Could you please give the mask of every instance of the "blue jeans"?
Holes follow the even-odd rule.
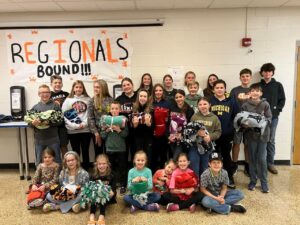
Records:
[[[199,180],[201,175],[204,171],[204,170],[208,168],[209,154],[207,151],[205,154],[200,154],[198,151],[196,146],[194,146],[189,149],[188,155],[190,163],[190,167],[195,173],[198,176]]]
[[[267,183],[267,159],[266,161],[267,153],[267,149],[266,151],[267,146],[267,142],[265,142],[258,140],[247,140],[248,151],[249,161],[249,169],[250,181],[256,183],[258,177],[260,179],[261,183]]]
[[[149,205],[149,204],[158,202],[160,199],[160,194],[155,192],[151,193],[149,193],[148,196],[148,200],[146,205],[142,205],[137,201],[134,199],[133,200],[133,195],[125,195],[124,197],[124,201],[130,205],[132,205],[140,209],[144,209],[145,210],[147,209],[147,205]]]
[[[59,163],[60,164],[62,163],[61,156],[60,145],[59,141],[58,143],[54,143],[49,145],[43,145],[35,144],[36,161],[36,166],[42,162],[42,157],[43,149],[44,151],[47,147],[52,149],[55,153],[55,162]]]
[[[172,158],[176,161],[179,154],[183,152],[183,148],[181,144],[179,143],[171,143],[170,146],[173,156]]]
[[[236,203],[238,202],[244,198],[244,194],[241,191],[237,190],[228,190],[224,198],[225,202],[224,204],[221,204],[217,201],[210,197],[206,196],[202,199],[202,205],[207,208],[209,208],[218,213],[226,215],[230,213],[231,205]]]
[[[274,165],[275,147],[275,141],[276,131],[278,123],[278,117],[276,118],[272,118],[271,127],[270,136],[270,140],[267,144],[267,165],[270,166]]]

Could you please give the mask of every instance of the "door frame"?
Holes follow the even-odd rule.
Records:
[[[296,43],[295,64],[295,68],[294,85],[294,89],[293,108],[293,130],[292,134],[293,134],[292,142],[291,161],[291,165],[299,165],[300,163],[300,143],[298,139],[297,144],[298,144],[297,147],[295,141],[296,137],[296,135],[297,133],[299,137],[300,135],[300,129],[296,130],[296,118],[298,118],[298,123],[300,123],[300,115],[296,115],[297,109],[298,106],[299,109],[300,105],[300,99],[297,99],[297,92],[300,92],[300,41],[297,41]],[[298,155],[297,159],[294,157],[296,153],[296,149],[297,151],[297,155]],[[298,75],[299,73],[299,77]],[[297,102],[297,106],[296,105]]]

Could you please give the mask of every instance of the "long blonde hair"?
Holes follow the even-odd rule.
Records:
[[[100,109],[101,109],[102,103],[103,103],[103,99],[107,97],[111,97],[110,92],[109,94],[108,86],[106,81],[102,79],[101,79],[94,81],[94,85],[96,83],[100,86],[101,90],[100,93],[94,96],[94,105],[97,110]]]
[[[96,159],[94,165],[93,172],[93,176],[96,177],[100,177],[100,175],[99,171],[97,167],[97,162],[103,159],[106,161],[107,165],[106,176],[111,174],[111,164],[109,160],[109,157],[105,154],[99,154]]]

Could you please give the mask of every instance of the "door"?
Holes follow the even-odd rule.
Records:
[[[300,164],[300,47],[298,47],[297,52],[297,70],[296,89],[296,104],[295,111],[294,130],[294,145],[293,160],[293,164]]]

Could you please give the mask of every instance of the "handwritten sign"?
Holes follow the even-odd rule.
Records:
[[[8,73],[13,81],[22,83],[27,82],[48,82],[51,75],[61,75],[63,79],[76,80],[91,80],[104,79],[108,82],[119,82],[124,76],[130,76],[130,70],[132,50],[129,38],[129,33],[123,30],[117,29],[89,28],[80,28],[76,29],[43,29],[31,30],[27,29],[21,30],[7,31],[6,34],[8,58]]]

